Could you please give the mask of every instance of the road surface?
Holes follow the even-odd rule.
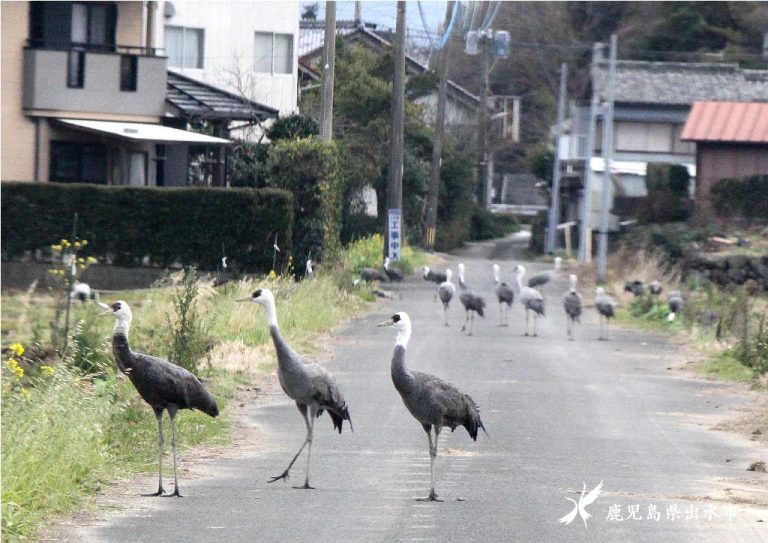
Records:
[[[276,387],[244,408],[243,420],[254,443],[242,451],[196,460],[181,480],[183,499],[145,498],[136,494],[155,484],[150,475],[117,500],[118,509],[94,514],[63,529],[62,539],[70,541],[186,543],[190,542],[565,541],[768,541],[768,509],[744,503],[768,488],[766,474],[745,471],[750,462],[767,459],[764,447],[735,435],[709,429],[725,413],[746,401],[724,385],[693,379],[669,368],[680,364],[680,355],[668,338],[626,330],[612,330],[610,342],[597,341],[597,313],[589,307],[574,341],[567,341],[561,298],[567,286],[565,277],[543,288],[548,308],[537,338],[523,336],[523,310],[515,301],[507,327],[499,327],[489,255],[502,266],[502,279],[513,282],[514,244],[476,246],[446,260],[455,271],[458,261],[466,263],[468,284],[488,300],[486,319],[477,320],[472,338],[459,333],[464,313],[456,298],[450,310],[451,327],[443,326],[441,305],[433,300],[433,290],[421,278],[411,277],[399,288],[402,298],[384,302],[380,311],[344,326],[323,363],[335,374],[349,404],[356,432],[333,433],[330,419],[323,415],[315,425],[311,481],[317,490],[294,490],[290,485],[303,483],[305,461],[296,462],[289,485],[265,481],[281,472],[304,438],[304,423],[294,405]],[[397,310],[410,313],[414,331],[406,354],[409,367],[439,375],[471,395],[479,405],[491,439],[482,434],[474,444],[463,429],[442,432],[436,466],[437,490],[444,503],[416,502],[428,493],[429,460],[425,433],[404,407],[389,377],[395,330],[374,326]],[[601,494],[584,510],[593,516],[585,521],[577,514],[569,525],[557,522],[578,502],[583,486],[588,492],[602,482]],[[531,271],[544,270],[545,264],[528,264]]]

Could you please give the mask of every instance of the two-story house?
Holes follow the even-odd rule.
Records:
[[[130,185],[161,185],[174,179],[174,184],[186,184],[188,165],[185,160],[166,163],[166,151],[177,146],[184,148],[192,144],[216,147],[227,144],[228,140],[164,126],[167,86],[166,59],[158,45],[162,43],[162,33],[158,26],[158,2],[146,1],[139,2],[122,1],[118,2],[2,2],[2,179],[22,181],[85,182]]]
[[[696,165],[695,144],[681,138],[683,127],[694,102],[698,100],[742,101],[768,101],[768,71],[743,69],[736,64],[661,62],[620,60],[616,63],[614,100],[613,146],[611,182],[607,184],[611,202],[614,195],[641,197],[646,195],[645,178],[647,164],[653,162],[684,165],[692,177],[691,196],[695,189]],[[591,85],[588,93],[577,105],[572,105],[568,131],[559,148],[560,156],[565,168],[563,185],[564,199],[567,203],[564,220],[583,220],[590,229],[598,226],[605,166],[602,156],[602,111],[608,96],[608,77],[609,65],[601,45],[597,43],[591,69]],[[616,217],[611,218],[612,229],[616,224]],[[591,150],[587,143],[591,139],[593,143]]]

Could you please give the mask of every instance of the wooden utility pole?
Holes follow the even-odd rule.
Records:
[[[336,14],[336,1],[326,1],[324,45],[324,57],[322,85],[321,138],[323,142],[330,143],[332,139],[333,102],[335,60]]]
[[[446,36],[445,44],[439,54],[437,67],[439,79],[435,128],[431,168],[431,173],[426,214],[426,221],[422,244],[425,249],[433,250],[435,241],[438,198],[439,190],[440,172],[442,160],[442,147],[444,135],[445,113],[447,98],[447,76],[449,60],[449,49],[451,42],[450,36]],[[451,0],[447,4],[444,27],[444,32],[448,32],[455,1]]]
[[[610,59],[607,94],[607,101],[603,118],[603,147],[604,171],[602,190],[602,200],[600,212],[600,227],[598,239],[597,281],[604,281],[606,277],[607,252],[609,221],[609,211],[610,205],[613,145],[613,130],[616,62],[617,52],[617,34],[612,34],[610,42]]]
[[[560,184],[561,178],[560,149],[565,113],[565,104],[567,91],[568,63],[562,62],[557,117],[557,135],[555,147],[555,152],[553,172],[553,182],[551,192],[548,229],[546,241],[546,252],[550,253],[554,252],[556,241],[557,226],[560,218]]]
[[[394,53],[394,67],[392,101],[392,119],[391,123],[389,173],[387,187],[387,229],[385,233],[385,255],[399,255],[399,250],[403,237],[403,229],[400,222],[398,226],[398,239],[389,240],[393,213],[400,214],[402,209],[402,181],[403,169],[404,135],[405,43],[405,23],[406,5],[405,1],[399,0],[397,4],[396,35]]]
[[[490,56],[491,40],[487,35],[492,31],[488,30],[479,36],[479,41],[482,87],[480,105],[478,113],[478,140],[476,162],[477,188],[477,199],[479,204],[485,209],[488,205],[489,199],[487,183],[488,172],[487,149],[487,135],[488,115],[487,106],[489,89]]]
[[[383,249],[386,256],[399,255],[399,248],[402,242],[404,231],[401,220],[399,226],[398,239],[389,239],[393,212],[399,214],[402,220],[403,196],[403,148],[405,144],[405,2],[401,0],[397,4],[397,25],[395,29],[395,71],[392,81],[392,125],[389,138],[389,177],[387,181],[387,230],[385,238],[387,246]]]
[[[362,15],[361,0],[356,0],[354,4],[354,22],[356,26],[362,26]]]

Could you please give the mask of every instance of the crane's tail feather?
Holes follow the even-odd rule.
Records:
[[[464,397],[467,403],[467,415],[462,425],[465,427],[473,441],[477,441],[478,429],[482,429],[488,436],[488,433],[483,424],[480,417],[479,409],[473,399],[469,396],[465,394]]]
[[[337,411],[328,409],[328,413],[331,418],[333,423],[334,429],[338,430],[338,433],[341,434],[342,432],[343,421],[346,420],[349,422],[350,429],[353,433],[354,431],[352,423],[348,408],[347,408],[346,404],[342,404],[338,409],[338,413]],[[317,414],[318,418],[323,411],[324,410],[320,409]]]

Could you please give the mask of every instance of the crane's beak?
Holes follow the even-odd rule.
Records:
[[[111,309],[107,306],[107,308],[105,312],[99,314],[98,316],[101,317],[113,315],[113,313]]]
[[[245,298],[236,299],[233,301],[238,302],[249,302],[253,299],[250,297],[243,297]]]
[[[95,300],[96,305],[105,310],[105,311],[109,311],[110,309],[109,305],[104,303],[97,300]]]
[[[394,325],[394,321],[391,318],[386,321],[377,324],[377,327],[392,326]]]

